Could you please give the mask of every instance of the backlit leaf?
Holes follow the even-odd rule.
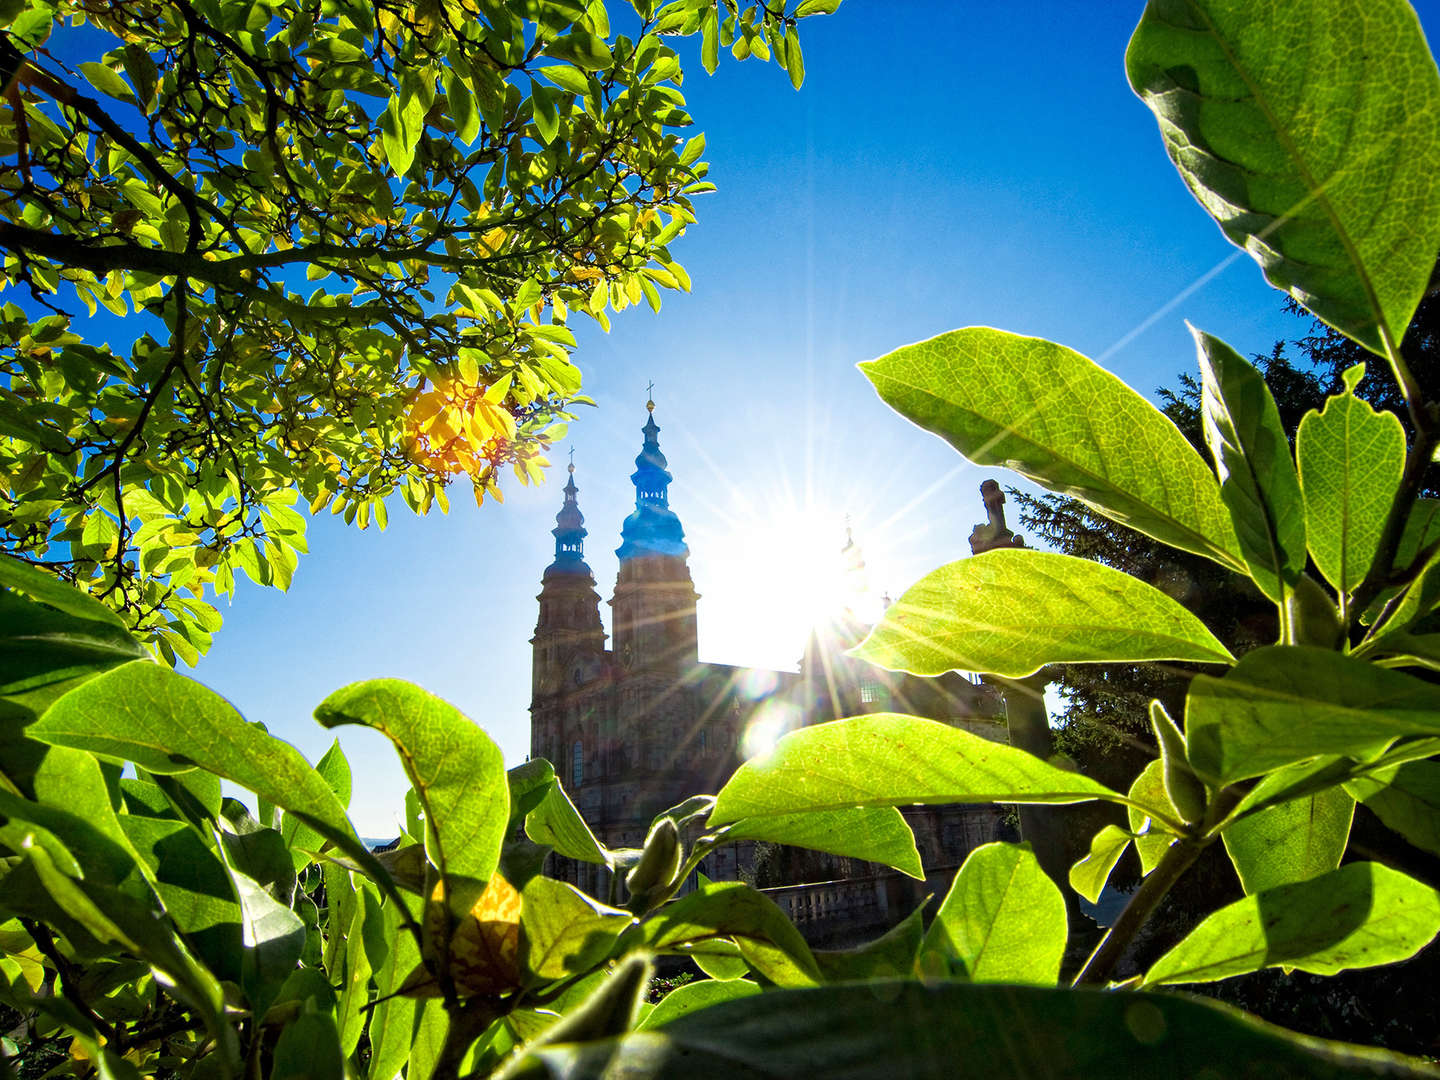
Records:
[[[999,549],[941,566],[906,591],[852,654],[884,668],[931,676],[951,670],[979,671],[1014,677],[1030,675],[1048,663],[1165,660],[1232,662],[1233,657],[1200,620],[1163,592],[1133,576],[1092,561],[1051,552],[1014,549]]]
[[[859,365],[884,401],[907,419],[939,435],[975,464],[1008,467],[1047,489],[1082,500],[1102,514],[1177,548],[1203,555],[1237,571],[1245,565],[1213,473],[1173,423],[1134,390],[1084,356],[1051,342],[974,326],[946,333]]]
[[[1315,877],[1337,868],[1347,845],[1356,800],[1338,786],[1311,796],[1287,801],[1237,820],[1222,832],[1224,844],[1247,895]]]

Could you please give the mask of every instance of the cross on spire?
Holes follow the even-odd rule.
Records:
[[[647,410],[653,412],[654,407],[653,392],[654,383],[652,379],[647,384]]]

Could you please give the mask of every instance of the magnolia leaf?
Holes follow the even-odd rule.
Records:
[[[917,880],[924,880],[924,872],[912,831],[897,808],[889,807],[857,807],[842,810],[745,817],[729,826],[724,835],[726,842],[743,839],[762,840],[873,862],[892,867]]]
[[[1310,411],[1301,419],[1296,439],[1296,455],[1305,501],[1308,544],[1318,570],[1341,594],[1353,591],[1365,578],[1375,558],[1385,520],[1400,483],[1404,467],[1406,444],[1403,426],[1392,412],[1379,413],[1357,396],[1347,372],[1346,393],[1330,397],[1321,412]]]
[[[1429,1070],[1397,1055],[1294,1034],[1259,1021],[1228,1005],[1175,994],[942,982],[931,985],[897,980],[804,989],[767,991],[690,1012],[664,1025],[601,1042],[541,1045],[530,1051],[528,1077],[624,1076],[629,1080],[768,1080],[775,1077],[825,1077],[829,1080],[866,1080],[878,1076],[902,1076],[910,1080],[951,1080],[977,1062],[988,1080],[1033,1080],[1037,1077],[1125,1077],[1134,1080],[1166,1080],[1197,1075],[1295,1077],[1331,1080],[1427,1077]]]
[[[714,938],[732,939],[749,965],[779,986],[813,985],[820,980],[819,969],[807,943],[771,899],[741,882],[712,882],[661,908],[642,923],[643,943],[658,952],[677,951],[677,946]]]
[[[1266,596],[1278,603],[1303,570],[1306,562],[1305,507],[1289,443],[1274,400],[1261,374],[1225,343],[1192,327],[1197,346],[1201,375],[1204,436],[1214,459],[1223,502],[1228,507],[1250,576]]]
[[[1236,820],[1222,832],[1225,848],[1247,895],[1312,878],[1337,868],[1348,842],[1355,800],[1338,786],[1307,797],[1290,800]]]
[[[802,728],[781,738],[771,752],[745,762],[721,790],[709,823],[711,827],[753,816],[845,809],[857,806],[892,806],[970,802],[1070,803],[1101,799],[1123,803],[1121,795],[1085,776],[1056,767],[1025,752],[936,721],[889,713],[879,713]]]
[[[916,966],[925,977],[952,975],[973,981],[1053,985],[1057,980],[1067,938],[1066,904],[1059,890],[1040,867],[1029,844],[991,843],[973,850],[960,868],[925,937]]]
[[[1172,422],[1140,395],[1086,357],[1054,343],[975,326],[944,334],[859,365],[885,402],[906,418],[943,438],[975,464],[1010,468],[1045,488],[1080,499],[1105,516],[1180,549],[1202,555],[1238,571],[1245,565],[1213,472]]]
[[[1440,79],[1414,10],[1402,0],[1338,0],[1320,14],[1303,5],[1269,6],[1263,19],[1246,0],[1155,0],[1148,5],[1129,45],[1126,60],[1130,84],[1157,116],[1167,151],[1190,189],[1232,242],[1252,254],[1273,286],[1288,292],[1328,324],[1380,355],[1399,343],[1428,282],[1440,244]]]
[[[498,863],[508,812],[508,788],[500,752],[491,739],[453,706],[415,686],[399,680],[383,679],[353,684],[330,695],[315,710],[316,719],[327,728],[350,722],[374,728],[391,740],[425,812],[425,852],[440,872],[450,906],[458,913],[467,912],[485,890]]]
[[[1180,816],[1170,800],[1164,784],[1164,762],[1158,759],[1149,763],[1132,784],[1128,792],[1128,797],[1132,804],[1127,807],[1128,824],[1141,862],[1142,877],[1150,873],[1177,838],[1163,823],[1145,812],[1141,807],[1152,807],[1179,822]]]
[[[217,832],[216,849],[230,879],[241,914],[242,943],[244,948],[241,982],[249,1002],[257,1015],[263,1015],[284,982],[295,969],[305,947],[306,925],[290,907],[275,900],[260,883],[237,868],[227,851],[227,846]]]
[[[660,1027],[688,1014],[724,1001],[757,995],[761,993],[760,987],[753,982],[743,979],[720,981],[708,979],[679,986],[670,992],[637,1024],[636,1029],[641,1031]]]
[[[521,892],[520,928],[520,956],[522,968],[540,981],[561,979],[590,969],[608,954],[618,936],[633,920],[630,913],[598,903],[568,884],[537,876],[529,881]]]
[[[1280,964],[1321,975],[1400,961],[1412,956],[1440,933],[1440,893],[1404,874],[1373,862],[1356,862],[1307,881],[1277,887],[1241,899],[1211,914],[1145,973],[1142,986],[1214,981]]]
[[[1072,888],[1092,904],[1097,903],[1111,873],[1134,837],[1130,832],[1112,824],[1105,826],[1092,837],[1088,853],[1071,867],[1068,878]]]
[[[1410,843],[1435,855],[1440,855],[1440,761],[1421,760],[1379,771],[1368,776],[1349,781],[1344,789],[1375,813],[1385,825],[1404,836]]]
[[[1015,678],[1032,674],[1048,663],[1177,660],[1229,663],[1234,658],[1200,620],[1163,592],[1133,576],[1091,561],[1042,550],[998,549],[940,567],[923,578],[885,611],[884,618],[851,654],[882,667],[931,677],[952,670],[979,671]]]
[[[926,897],[907,917],[880,937],[855,948],[840,950],[814,950],[814,957],[827,983],[903,977],[914,974],[916,961],[925,937],[924,914],[930,898]]]
[[[1379,755],[1395,738],[1405,735],[1440,735],[1440,687],[1327,650],[1301,646],[1271,646],[1250,651],[1223,679],[1200,675],[1193,678],[1187,695],[1186,736],[1192,768],[1212,784],[1223,785],[1321,755],[1346,755],[1365,762]]]

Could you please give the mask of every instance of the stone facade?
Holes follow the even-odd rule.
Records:
[[[743,760],[747,728],[763,723],[773,735],[799,726],[867,712],[896,711],[931,717],[1004,741],[1004,704],[996,689],[955,672],[932,680],[886,672],[843,655],[869,628],[847,611],[811,633],[798,673],[747,669],[699,661],[697,645],[697,602],[681,523],[668,504],[669,473],[650,402],[650,408],[634,475],[636,506],[621,529],[620,566],[611,601],[613,646],[607,649],[595,579],[583,557],[584,519],[579,510],[573,464],[555,530],[555,559],[543,574],[533,649],[531,756],[548,758],[597,838],[611,847],[639,847],[652,816],[696,793],[715,792]],[[915,807],[906,810],[928,871],[954,870],[968,851],[1003,832],[999,812],[988,807]],[[769,885],[875,876],[875,867],[826,857],[788,862],[783,881],[759,881]],[[716,880],[755,875],[753,844],[717,850],[701,869]],[[601,868],[566,862],[550,871],[602,896],[608,888]],[[843,553],[856,573],[864,574],[858,548],[848,542]]]

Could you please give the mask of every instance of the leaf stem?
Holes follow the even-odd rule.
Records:
[[[1106,982],[1132,940],[1173,886],[1208,845],[1192,838],[1183,837],[1168,849],[1152,873],[1146,877],[1075,979],[1073,985],[1094,985]]]

